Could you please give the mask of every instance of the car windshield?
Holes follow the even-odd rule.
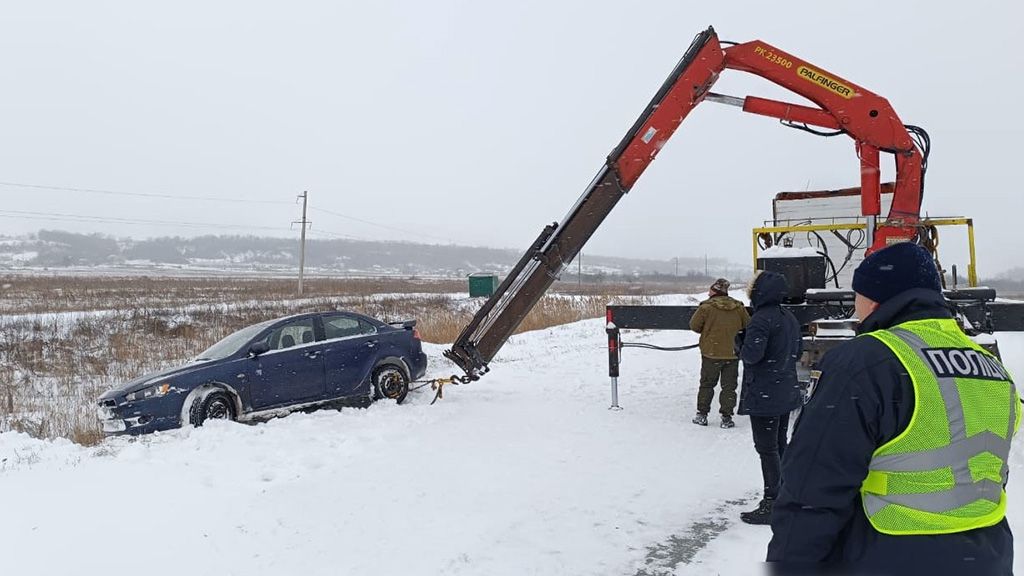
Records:
[[[235,332],[224,338],[200,354],[195,361],[202,361],[217,360],[225,358],[237,352],[243,346],[249,342],[254,336],[274,322],[274,320],[270,320],[262,323],[247,327]]]

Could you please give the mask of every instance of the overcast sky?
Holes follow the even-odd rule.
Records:
[[[289,222],[299,217],[294,195],[309,189],[313,234],[525,248],[545,224],[562,218],[700,30],[713,24],[722,40],[767,42],[888,98],[905,122],[926,127],[934,141],[923,210],[933,215],[973,215],[977,224],[981,275],[1024,264],[1019,220],[1024,203],[1021,181],[1022,10],[1016,2],[777,2],[465,1],[113,2],[9,2],[0,19],[0,61],[3,71],[0,160],[0,225],[6,234],[53,228],[136,236],[247,233],[288,235]],[[857,186],[859,166],[849,138],[821,139],[733,109],[706,102],[696,109],[583,252],[654,258],[706,254],[749,262],[751,228],[771,216],[771,196],[780,191]],[[714,91],[802,101],[759,78],[727,70]],[[15,187],[8,183],[178,196],[174,199]],[[181,196],[236,199],[232,201],[184,200]],[[337,214],[397,228],[370,225]],[[961,241],[951,234],[942,247]],[[963,261],[960,250],[945,259]]]

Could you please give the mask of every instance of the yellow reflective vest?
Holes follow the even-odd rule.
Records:
[[[872,526],[880,532],[893,535],[911,535],[955,533],[994,525],[1004,519],[1006,507],[1005,487],[1011,442],[1021,422],[1021,401],[1009,374],[998,360],[965,335],[953,319],[928,319],[908,322],[864,335],[882,341],[898,358],[912,379],[915,405],[909,425],[901,434],[874,451],[861,491],[864,510]]]

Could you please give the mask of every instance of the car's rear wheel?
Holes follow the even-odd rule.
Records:
[[[386,365],[376,369],[373,374],[373,380],[375,396],[378,399],[388,399],[400,404],[404,401],[409,391],[409,380],[404,371],[397,366],[391,365]]]
[[[213,392],[194,402],[190,412],[190,423],[196,426],[202,426],[203,423],[209,420],[234,420],[236,415],[234,402],[230,396],[224,392]]]

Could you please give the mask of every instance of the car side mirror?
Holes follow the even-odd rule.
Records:
[[[248,352],[250,358],[255,358],[265,353],[271,349],[268,343],[264,341],[261,342],[258,342],[251,345]]]

